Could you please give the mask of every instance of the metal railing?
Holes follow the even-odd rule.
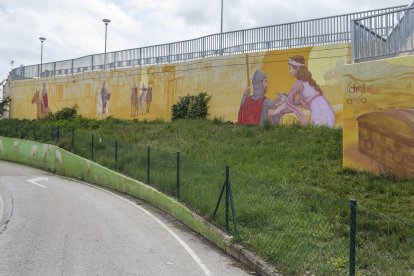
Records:
[[[355,62],[373,60],[386,57],[393,57],[405,53],[410,53],[414,52],[414,7],[412,3],[410,7],[392,11],[377,15],[373,15],[353,20],[352,29],[352,57]]]
[[[387,8],[303,21],[229,32],[218,34],[214,34],[190,40],[112,52],[106,53],[106,68],[113,69],[146,65],[174,63],[223,55],[257,52],[269,50],[285,49],[301,47],[343,43],[348,43],[351,39],[351,22],[357,18],[372,16],[403,9],[406,5]],[[51,77],[63,75],[70,75],[84,72],[104,69],[104,53],[73,59],[42,64],[42,72],[40,72],[40,64],[15,68],[11,73],[13,79],[18,79],[44,77]]]

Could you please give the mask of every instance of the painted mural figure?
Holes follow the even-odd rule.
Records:
[[[43,115],[47,115],[48,113],[48,96],[46,88],[46,84],[44,83],[43,82],[43,86],[41,98],[41,110]]]
[[[152,86],[153,85],[149,84],[146,92],[145,99],[146,109],[146,113],[149,113],[150,111],[150,105],[152,101],[152,97],[153,93],[152,90]]]
[[[321,89],[314,79],[312,79],[312,74],[310,73],[305,65],[305,61],[304,57],[300,55],[289,58],[288,62],[290,75],[297,79],[294,83],[289,93],[285,102],[275,109],[269,111],[269,116],[279,115],[288,112],[293,112],[298,116],[302,124],[306,125],[307,121],[305,116],[299,107],[310,110],[310,114],[311,124],[333,128],[335,124],[335,112],[323,94]]]
[[[49,106],[48,105],[48,97],[46,88],[46,84],[43,84],[42,94],[41,92],[40,94],[40,90],[36,89],[31,101],[32,104],[36,104],[36,118],[39,119],[45,118],[48,114],[50,110]]]
[[[270,99],[265,96],[266,92],[267,92],[268,82],[267,78],[264,72],[258,69],[254,74],[252,82],[254,91],[252,95],[250,95],[250,87],[247,87],[246,91],[245,91],[240,104],[240,108],[238,114],[238,124],[247,124],[262,125],[268,118],[268,111],[276,106],[275,105],[274,101]],[[276,116],[271,116],[274,123],[278,123],[280,115],[276,113]]]
[[[99,119],[100,119],[109,115],[109,100],[111,95],[105,85],[105,81],[104,81],[101,89],[97,97],[97,115]]]
[[[132,89],[131,90],[131,117],[134,117],[138,115],[138,90],[137,85],[135,82],[134,85]]]
[[[36,111],[37,111],[36,115],[36,119],[38,119],[42,118],[42,112],[41,101],[39,96],[40,92],[38,89],[36,89],[31,101],[32,104],[36,104]]]
[[[97,100],[96,113],[97,119],[101,119],[102,117],[102,99],[99,92],[97,90]]]
[[[145,104],[147,89],[145,86],[145,84],[143,84],[141,89],[141,93],[139,99],[139,112],[140,114],[144,114],[146,113]]]

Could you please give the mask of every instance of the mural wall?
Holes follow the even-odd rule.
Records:
[[[343,166],[366,170],[381,174],[387,174],[391,173],[402,178],[414,176],[414,56],[408,56],[344,66],[343,92],[344,97],[343,140]]]
[[[342,67],[350,61],[350,49],[348,44],[332,45],[273,51],[208,58],[191,62],[82,73],[71,76],[13,81],[11,89],[11,117],[32,119],[41,118],[49,113],[77,104],[78,113],[85,117],[101,119],[111,116],[123,119],[151,120],[159,118],[171,120],[171,106],[177,102],[180,97],[190,94],[195,95],[201,92],[206,92],[212,96],[209,106],[209,118],[216,117],[236,122],[258,124],[269,118],[275,123],[289,123],[294,122],[311,123],[332,126],[341,126],[342,118]]]

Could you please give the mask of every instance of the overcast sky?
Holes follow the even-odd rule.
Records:
[[[0,0],[0,70],[0,81],[6,77],[11,68],[11,60],[15,61],[13,68],[24,65],[40,64],[40,36],[45,37],[43,56],[43,63],[75,58],[104,52],[105,26],[101,19],[108,18],[112,21],[108,26],[107,52],[141,47],[195,38],[220,32],[220,18],[221,0],[36,0]],[[224,0],[224,32],[229,31],[291,22],[401,5],[411,4],[410,0],[259,0]]]

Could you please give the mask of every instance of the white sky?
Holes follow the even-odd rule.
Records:
[[[0,33],[2,37],[0,44],[0,81],[6,77],[11,68],[11,60],[15,61],[13,68],[24,65],[40,64],[40,36],[46,37],[43,52],[43,63],[75,58],[104,52],[105,26],[101,19],[106,18],[112,19],[108,29],[107,52],[153,45],[195,38],[220,32],[220,18],[221,0],[0,0]],[[410,0],[250,0],[224,0],[224,17],[223,32],[229,31],[291,22],[401,5],[411,4]]]

